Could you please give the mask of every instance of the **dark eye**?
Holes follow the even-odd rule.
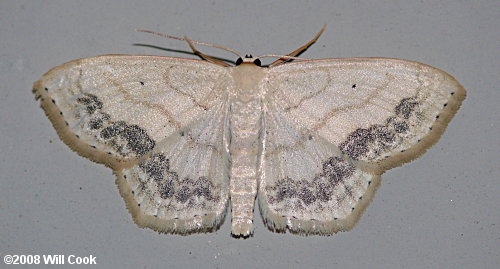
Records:
[[[241,57],[239,57],[236,62],[236,66],[237,66],[243,63],[243,61]]]
[[[261,62],[260,59],[255,59],[253,63],[258,66],[261,66]]]

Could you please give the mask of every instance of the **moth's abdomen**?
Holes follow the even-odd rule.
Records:
[[[254,203],[257,192],[257,170],[258,154],[260,141],[261,119],[262,114],[260,100],[256,98],[248,102],[244,102],[237,100],[233,103],[231,108],[232,112],[230,120],[231,136],[230,145],[229,149],[231,158],[231,168],[230,193],[232,208],[232,234],[236,236],[247,236],[251,234],[253,230],[252,223],[254,207]]]

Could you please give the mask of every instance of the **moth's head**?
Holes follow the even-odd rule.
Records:
[[[261,62],[259,58],[254,58],[251,54],[249,55],[245,55],[245,57],[243,58],[239,57],[236,62],[236,66],[238,66],[242,64],[253,64],[260,67],[261,66]]]

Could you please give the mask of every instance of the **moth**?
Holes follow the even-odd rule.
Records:
[[[439,139],[466,95],[464,88],[449,74],[433,67],[412,61],[384,58],[361,58],[306,60],[296,57],[316,41],[324,28],[312,41],[267,66],[261,66],[260,57],[240,57],[234,66],[203,54],[194,48],[194,44],[206,44],[183,38],[203,60],[153,56],[107,55],[75,60],[53,68],[34,84],[33,92],[62,140],[73,150],[84,157],[112,168],[117,177],[116,182],[130,212],[138,225],[166,233],[186,234],[218,230],[231,204],[231,234],[236,237],[247,237],[253,234],[253,215],[257,199],[264,222],[270,230],[303,234],[329,235],[352,228],[372,198],[383,172],[416,158]]]

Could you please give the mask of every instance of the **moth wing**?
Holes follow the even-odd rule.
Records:
[[[161,232],[187,234],[194,232],[206,232],[216,230],[223,221],[227,208],[229,193],[229,167],[228,154],[223,143],[227,136],[225,123],[228,104],[223,104],[209,113],[201,120],[161,141],[146,158],[142,158],[138,164],[117,173],[121,193],[127,202],[128,207],[139,226],[148,227]]]
[[[381,172],[411,160],[418,156],[438,140],[465,97],[465,90],[452,76],[436,68],[415,62],[395,59],[373,58],[355,58],[308,61],[282,65],[271,69],[269,73],[266,88],[268,92],[267,98],[276,104],[277,109],[286,115],[299,130],[314,133],[331,143],[352,159],[376,172]]]
[[[259,204],[268,227],[278,230],[288,229],[294,232],[309,234],[331,234],[338,231],[351,229],[371,199],[380,179],[380,175],[385,170],[415,158],[436,142],[464,98],[466,92],[454,78],[440,70],[418,63],[393,59],[348,59],[309,61],[283,65],[270,69],[263,86],[266,90],[265,105],[265,143],[260,169]]]
[[[359,169],[354,163],[329,142],[317,135],[298,130],[293,121],[273,107],[273,102],[267,103],[268,112],[265,117],[265,146],[260,168],[260,178],[258,196],[259,206],[266,224],[271,230],[282,231],[289,230],[294,233],[327,235],[342,230],[348,230],[354,225],[368,203],[379,182],[380,176]]]
[[[227,69],[202,61],[163,57],[115,55],[107,55],[73,61],[52,69],[34,84],[33,92],[56,129],[61,139],[80,155],[113,168],[118,177],[117,181],[120,191],[137,223],[160,231],[183,233],[208,230],[217,226],[224,214],[228,197],[227,153],[222,143],[225,130],[224,120],[227,107],[227,88],[233,82]],[[191,209],[184,212],[176,212],[185,208]]]
[[[118,168],[128,161],[132,161],[151,151],[157,143],[201,118],[226,100],[226,84],[231,81],[227,70],[219,66],[201,61],[165,57],[114,55],[108,55],[72,61],[52,69],[33,85],[36,98],[41,100],[41,105],[56,128],[62,140],[78,153],[94,161],[105,164],[113,168]]]

